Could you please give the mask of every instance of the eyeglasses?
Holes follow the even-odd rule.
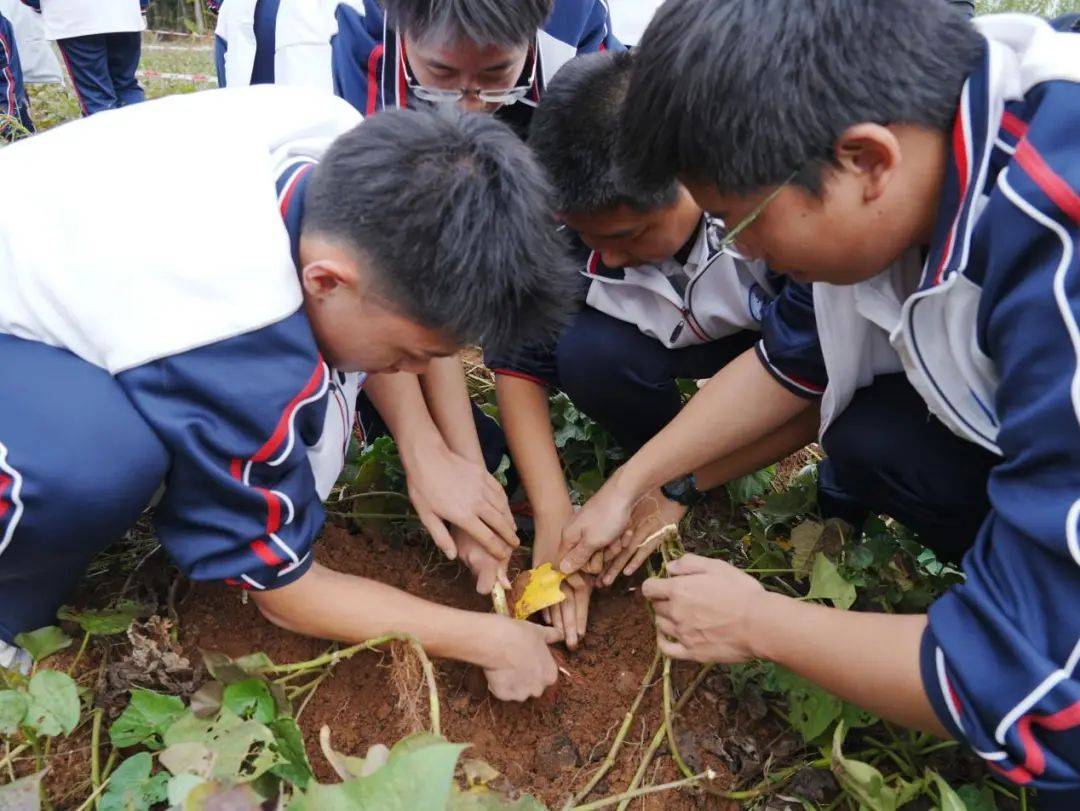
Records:
[[[798,169],[790,175],[761,201],[749,214],[733,227],[729,228],[724,224],[720,232],[720,242],[717,250],[741,261],[749,261],[748,257],[739,250],[736,244],[739,234],[749,226],[759,217],[778,194],[799,174]]]
[[[401,52],[407,87],[417,98],[430,103],[440,105],[456,104],[467,96],[474,96],[483,104],[508,105],[513,104],[525,98],[535,83],[538,61],[535,57],[535,46],[530,46],[526,68],[528,79],[522,83],[509,88],[491,89],[474,88],[446,89],[422,85],[413,74],[402,41]]]

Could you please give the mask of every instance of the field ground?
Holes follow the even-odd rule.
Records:
[[[209,678],[202,651],[217,651],[235,658],[262,651],[277,665],[312,660],[328,651],[326,643],[282,631],[261,618],[242,593],[216,585],[194,585],[179,577],[143,525],[98,559],[75,598],[77,609],[114,609],[120,600],[135,600],[137,621],[83,635],[78,623],[63,622],[76,643],[49,658],[41,673],[70,671],[80,690],[72,722],[51,732],[43,725],[4,730],[5,694],[27,690],[26,684],[1,672],[0,719],[0,784],[45,768],[44,783],[54,808],[84,810],[99,796],[101,808],[147,808],[164,800],[167,773],[159,766],[134,780],[142,750],[160,751],[159,738],[111,748],[106,731],[128,703],[132,688],[147,688],[188,701]],[[633,799],[633,809],[820,809],[965,807],[974,810],[1026,808],[1029,798],[999,787],[959,748],[885,725],[771,665],[710,670],[672,724],[678,749],[691,772],[715,769],[709,794],[699,786]],[[464,757],[482,758],[503,775],[490,783],[502,797],[528,792],[552,808],[560,808],[602,763],[654,657],[654,632],[638,587],[640,576],[595,596],[588,636],[578,652],[559,652],[563,675],[555,693],[520,706],[491,700],[479,670],[456,663],[435,662],[443,734],[450,740],[473,744]],[[814,508],[814,453],[810,449],[767,471],[734,483],[689,515],[682,525],[682,543],[690,551],[719,556],[756,571],[769,588],[806,596],[808,589],[832,604],[888,610],[920,610],[959,574],[937,562],[900,526],[878,521],[858,540],[819,522]],[[373,744],[390,744],[428,725],[423,677],[406,647],[358,654],[332,667],[309,670],[318,677],[301,685],[280,679],[291,701],[282,714],[294,713],[316,780],[332,784],[338,779],[319,737],[324,725],[331,730],[334,749],[361,758]],[[410,522],[368,517],[400,511],[400,500],[363,499],[365,514],[342,499],[317,548],[317,559],[333,568],[382,580],[425,597],[462,608],[490,610],[461,566],[443,561]],[[617,459],[604,435],[566,402],[555,399],[552,407],[569,478],[580,501],[595,489]],[[620,756],[587,801],[624,792],[664,715],[659,670],[628,726]],[[381,446],[354,460],[338,496],[401,488],[392,447]],[[188,50],[145,49],[142,68],[157,73],[213,74],[208,41]],[[33,90],[34,115],[43,129],[77,116],[76,100],[62,86]],[[681,777],[666,740],[644,775],[644,786],[656,786]],[[188,81],[146,79],[149,97],[212,86]],[[481,368],[469,372],[475,398],[493,411],[490,381]],[[679,698],[699,669],[678,662],[672,667],[673,698]],[[261,756],[257,747],[245,751],[236,779],[266,790],[246,769]],[[189,803],[190,808],[253,808],[233,796],[233,804]],[[267,677],[284,671],[264,668],[246,671]],[[265,708],[242,715],[253,725]],[[231,686],[218,665],[213,675]],[[269,689],[256,677],[254,691]],[[463,786],[474,780],[458,771]]]

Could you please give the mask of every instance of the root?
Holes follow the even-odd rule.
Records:
[[[423,728],[423,703],[424,685],[422,667],[418,657],[410,654],[406,647],[395,644],[390,647],[391,657],[390,680],[399,695],[395,706],[400,715],[402,725],[407,732],[413,732]]]

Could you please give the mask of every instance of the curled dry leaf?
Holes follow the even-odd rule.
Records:
[[[555,571],[550,563],[545,563],[539,567],[522,572],[515,578],[510,595],[510,603],[514,618],[523,620],[534,613],[563,601],[566,596],[559,587],[566,576],[560,572]]]

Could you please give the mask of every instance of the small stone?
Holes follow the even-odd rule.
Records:
[[[559,734],[537,744],[535,761],[537,770],[542,774],[552,779],[564,772],[577,767],[580,762],[580,755],[572,740],[566,734]]]
[[[635,696],[640,686],[640,678],[636,677],[630,672],[622,669],[617,675],[614,682],[615,689],[620,695],[627,696]]]

